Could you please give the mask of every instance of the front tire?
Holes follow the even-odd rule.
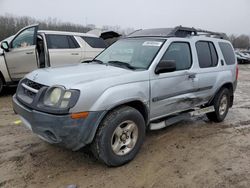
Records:
[[[106,116],[100,125],[94,140],[91,146],[91,149],[95,157],[109,166],[119,166],[124,164],[132,160],[136,155],[140,149],[143,143],[145,135],[145,122],[143,117],[140,112],[133,108],[128,106],[123,106],[112,111]]]
[[[213,107],[214,105],[215,111],[211,113],[208,113],[207,115],[208,119],[215,122],[222,122],[225,118],[228,112],[230,103],[230,93],[228,89],[227,88],[223,88],[215,97],[212,103]]]
[[[2,92],[4,83],[0,75],[0,95],[1,93]]]

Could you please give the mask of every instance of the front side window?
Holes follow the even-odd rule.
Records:
[[[173,61],[176,63],[176,70],[185,70],[190,68],[192,64],[192,60],[191,51],[189,43],[185,42],[175,42],[171,44],[167,50],[164,55],[163,54],[162,60]]]
[[[218,56],[215,48],[212,42],[204,41],[199,41],[196,43],[196,47],[198,58],[200,68],[206,68],[213,67],[217,66],[218,62]]]
[[[136,69],[148,69],[152,62],[154,58],[162,46],[165,40],[157,39],[151,39],[140,38],[136,39],[123,39],[116,42],[105,50],[98,56],[94,59],[100,61],[106,64],[123,67],[125,68]]]
[[[223,42],[219,42],[219,45],[222,52],[224,58],[227,65],[230,65],[235,64],[235,57],[233,49],[231,45],[227,43]]]
[[[48,45],[49,50],[50,49],[66,49],[77,48],[81,47],[79,45],[72,36],[64,35],[58,35],[50,34],[46,36]]]
[[[31,28],[25,30],[18,35],[12,42],[12,43],[11,47],[14,48],[21,48],[31,46],[35,44],[35,39],[34,41],[35,37],[34,35],[35,33],[35,27],[31,27]]]

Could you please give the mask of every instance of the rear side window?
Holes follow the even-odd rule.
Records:
[[[107,46],[105,42],[102,38],[92,37],[81,37],[84,41],[88,43],[88,45],[89,45],[93,48],[106,48]]]
[[[69,44],[70,48],[80,48],[79,44],[77,42],[73,36],[67,36],[69,41]]]
[[[48,46],[49,49],[65,49],[78,48],[80,47],[78,43],[75,40],[73,36],[63,35],[47,35],[46,38],[47,38]]]
[[[219,42],[219,45],[223,55],[225,61],[227,65],[230,65],[235,64],[235,57],[233,49],[231,45],[227,43],[223,42]]]
[[[192,59],[190,45],[186,42],[175,42],[171,44],[170,45],[169,47],[163,56],[162,60],[171,60],[175,61],[176,65],[176,70],[185,70],[190,68],[192,64]]]
[[[215,48],[213,43],[212,42],[204,41],[200,41],[196,43],[196,47],[199,63],[200,68],[206,68],[213,67],[217,66],[218,62],[218,56]]]

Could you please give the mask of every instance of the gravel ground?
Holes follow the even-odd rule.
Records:
[[[74,183],[79,188],[86,187],[161,187],[216,187],[220,188],[227,187],[250,187],[250,73],[250,66],[246,65],[241,65],[238,86],[235,96],[235,102],[227,117],[223,123],[216,124],[209,121],[204,117],[195,118],[172,126],[159,131],[152,131],[147,133],[147,137],[141,150],[135,159],[128,164],[117,168],[110,168],[96,161],[93,156],[83,151],[74,152],[55,146],[46,143],[33,134],[21,124],[14,123],[19,117],[13,113],[11,102],[11,95],[15,93],[15,88],[8,89],[0,98],[0,187],[41,187],[62,188]]]

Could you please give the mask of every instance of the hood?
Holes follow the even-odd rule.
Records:
[[[105,80],[111,80],[109,79],[116,80],[113,78],[117,77],[117,80],[124,80],[125,83],[125,80],[121,78],[125,76],[132,77],[128,75],[134,75],[135,72],[130,70],[112,66],[111,65],[95,64],[91,63],[89,64],[85,63],[87,64],[80,64],[71,66],[67,66],[55,68],[38,69],[26,75],[26,79],[27,78],[41,84],[49,86],[56,85],[61,85],[66,87],[67,88],[74,88],[74,86],[79,85],[86,83],[90,84],[91,83],[100,81],[103,85],[103,81],[105,84]]]

